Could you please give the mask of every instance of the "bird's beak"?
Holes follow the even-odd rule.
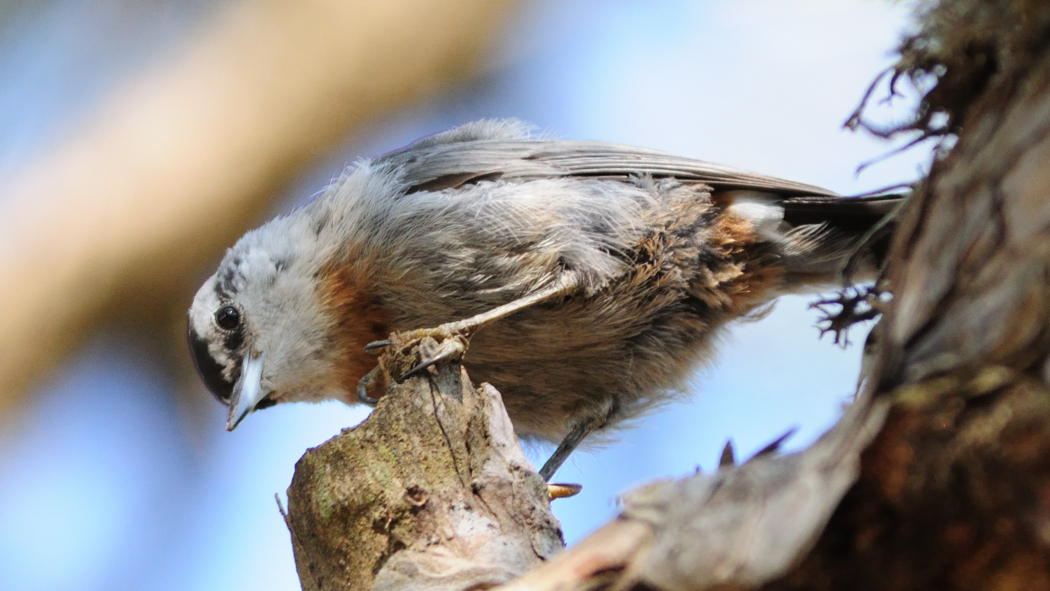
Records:
[[[265,353],[261,353],[256,357],[249,351],[244,358],[240,377],[233,389],[229,407],[229,412],[226,430],[233,431],[237,426],[256,406],[266,395],[261,384],[263,365]]]

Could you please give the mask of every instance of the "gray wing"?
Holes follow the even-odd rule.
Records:
[[[457,135],[452,131],[422,140],[376,159],[375,163],[399,168],[408,193],[452,189],[486,180],[529,180],[565,177],[584,177],[628,182],[633,177],[649,175],[655,178],[673,178],[685,183],[700,183],[717,190],[746,189],[771,192],[786,196],[836,197],[835,193],[822,188],[647,149],[602,142],[509,138],[496,139]]]

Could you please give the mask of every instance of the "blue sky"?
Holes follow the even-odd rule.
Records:
[[[420,136],[480,117],[519,117],[559,137],[609,140],[660,149],[854,193],[914,178],[927,153],[910,152],[855,175],[857,164],[888,151],[888,145],[840,129],[871,80],[890,63],[890,52],[906,22],[905,5],[871,0],[742,0],[714,2],[549,1],[524,5],[521,18],[508,26],[486,77],[449,94],[372,123],[302,174],[287,190],[289,204],[310,197],[352,160],[395,148]],[[216,589],[298,589],[288,535],[273,498],[288,487],[296,459],[306,450],[365,418],[367,410],[337,404],[287,405],[253,415],[231,435],[223,432],[224,412],[217,404],[204,428],[193,428],[175,394],[177,381],[135,336],[111,327],[97,335],[63,370],[42,385],[27,409],[0,439],[0,590]],[[766,319],[732,327],[712,365],[697,372],[689,398],[640,419],[604,448],[575,454],[556,478],[585,485],[581,496],[554,504],[571,543],[616,513],[615,496],[643,481],[713,468],[727,438],[744,457],[791,428],[800,429],[789,444],[796,448],[813,440],[834,421],[852,393],[859,363],[859,346],[843,350],[818,337],[809,296],[786,297]],[[60,0],[27,20],[23,32],[0,43],[0,70],[8,81],[0,92],[0,173],[12,170],[49,144],[115,81],[175,46],[205,9],[200,1],[179,12],[163,2],[128,13],[118,0],[107,10],[89,10],[103,3]],[[539,465],[550,449],[536,446],[526,451]]]

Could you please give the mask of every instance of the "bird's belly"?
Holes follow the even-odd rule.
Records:
[[[614,308],[589,309],[566,304],[532,308],[478,330],[463,361],[475,382],[489,382],[499,390],[518,433],[556,441],[564,435],[574,419],[594,417],[609,418],[609,426],[636,415],[684,390],[682,386],[705,357],[714,327],[685,306],[674,305],[639,315],[637,306],[621,312]]]

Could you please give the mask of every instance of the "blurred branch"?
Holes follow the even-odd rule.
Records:
[[[174,294],[185,299],[187,280],[257,219],[297,170],[343,138],[350,129],[406,101],[432,92],[472,73],[507,12],[509,2],[480,0],[386,0],[382,2],[347,2],[340,0],[270,0],[239,2],[208,23],[181,53],[113,92],[94,116],[57,148],[30,165],[0,190],[0,270],[5,286],[0,315],[0,417],[9,412],[37,377],[53,366],[110,313],[120,313],[135,305],[153,309],[170,306]]]

